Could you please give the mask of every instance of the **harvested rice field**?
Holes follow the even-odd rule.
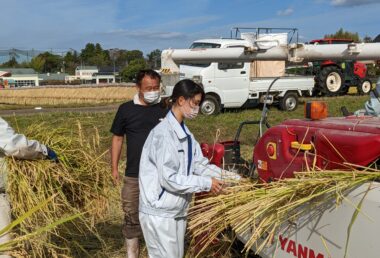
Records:
[[[101,86],[61,87],[42,87],[28,88],[6,89],[2,89],[0,93],[0,105],[17,105],[28,106],[32,105],[47,106],[87,105],[90,104],[108,104],[110,103],[121,102],[127,99],[131,99],[136,92],[135,87],[122,85],[120,86],[107,86],[99,87]]]

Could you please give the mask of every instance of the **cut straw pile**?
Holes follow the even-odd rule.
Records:
[[[310,207],[304,210],[305,204],[320,204],[330,200],[336,200],[337,205],[343,200],[348,191],[366,182],[380,179],[380,170],[367,168],[361,171],[354,169],[350,172],[344,171],[325,171],[296,173],[294,178],[286,179],[265,184],[247,181],[238,182],[235,186],[227,187],[222,195],[203,198],[196,201],[190,212],[189,229],[193,239],[192,246],[196,257],[203,257],[212,246],[216,239],[222,235],[229,227],[237,234],[242,235],[249,234],[250,238],[244,246],[247,253],[254,245],[256,252],[259,252],[273,240],[282,223],[289,221],[293,221],[311,211]]]
[[[107,152],[101,151],[99,147],[99,135],[96,128],[85,132],[78,121],[78,127],[71,130],[57,129],[46,124],[30,126],[24,133],[31,139],[35,139],[47,145],[57,153],[60,161],[58,164],[47,160],[16,160],[8,157],[8,185],[7,192],[9,196],[12,208],[12,214],[16,219],[52,197],[43,209],[37,211],[18,226],[18,234],[27,235],[46,225],[53,224],[64,217],[76,214],[82,214],[80,218],[51,230],[27,243],[21,248],[29,255],[35,257],[55,257],[59,255],[70,255],[70,239],[75,234],[96,234],[94,227],[97,220],[102,218],[107,213],[110,193],[109,165],[106,161],[105,156]]]

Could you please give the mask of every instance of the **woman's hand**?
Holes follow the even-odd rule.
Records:
[[[217,194],[222,190],[224,183],[223,181],[213,178],[212,179],[212,185],[210,191],[215,194]]]

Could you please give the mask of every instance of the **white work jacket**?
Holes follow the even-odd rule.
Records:
[[[370,94],[370,98],[365,104],[366,115],[379,116],[380,116],[380,98],[377,98],[374,93],[371,92]],[[375,91],[380,95],[380,80],[379,78]]]
[[[376,97],[376,96],[372,91],[370,94],[370,99],[367,101],[366,102],[364,106],[364,109],[361,109],[354,112],[355,115],[360,116],[364,115],[373,116],[380,116],[380,98]],[[380,96],[380,78],[377,82],[376,88],[374,89]]]
[[[0,117],[0,189],[5,187],[6,174],[7,170],[4,158],[6,156],[10,156],[21,159],[38,159],[42,158],[48,154],[46,146],[34,140],[28,140],[24,135],[15,133],[14,131],[5,120]]]
[[[144,145],[140,162],[139,178],[140,196],[139,211],[148,214],[164,217],[185,217],[187,214],[187,209],[193,193],[205,191],[210,191],[212,182],[211,177],[221,178],[221,169],[214,165],[209,164],[208,159],[203,156],[199,144],[186,126],[178,122],[171,111],[165,117],[150,133]],[[191,151],[190,156],[188,149],[190,140],[187,138],[191,138]]]

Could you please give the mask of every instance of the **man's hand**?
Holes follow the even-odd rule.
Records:
[[[59,160],[56,153],[51,149],[49,147],[45,147],[47,148],[47,158],[52,161],[56,163],[59,163]]]
[[[116,168],[116,170],[112,170],[112,176],[113,182],[115,186],[118,185],[119,185],[120,181],[120,177],[119,172]]]
[[[223,181],[213,178],[212,179],[212,185],[210,191],[215,194],[217,194],[222,190],[224,183]]]

